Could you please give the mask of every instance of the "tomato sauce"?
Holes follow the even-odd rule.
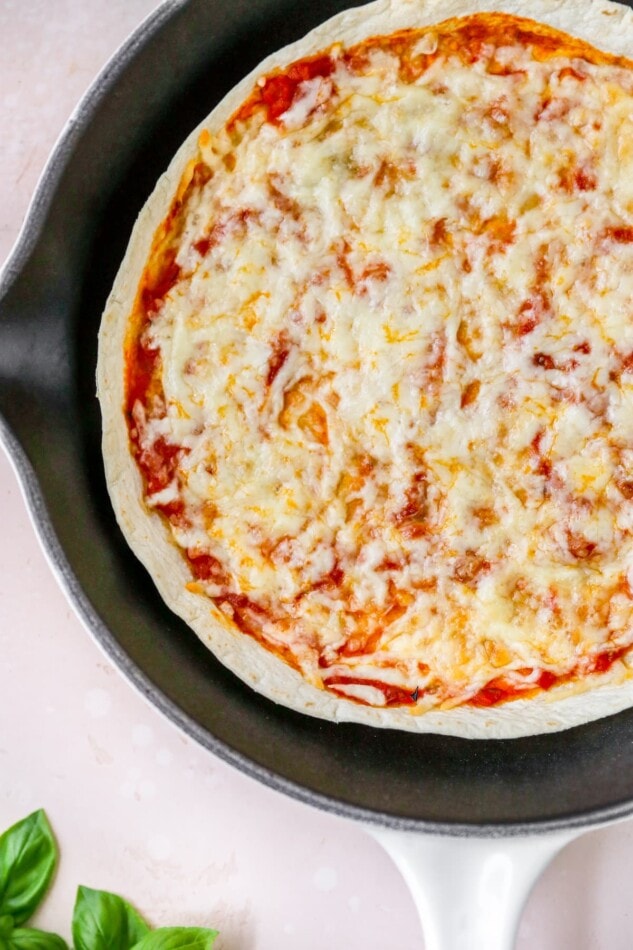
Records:
[[[529,698],[541,691],[547,691],[556,686],[563,685],[578,680],[582,680],[588,675],[605,673],[632,648],[624,647],[613,650],[604,650],[589,660],[579,664],[566,674],[556,675],[548,671],[541,671],[534,683],[519,684],[513,682],[504,677],[498,677],[487,684],[465,704],[477,707],[487,707],[494,706],[519,698]],[[520,671],[528,676],[532,670]]]
[[[301,670],[294,654],[290,648],[284,644],[278,642],[272,643],[263,636],[261,626],[270,615],[268,610],[255,602],[243,594],[225,593],[213,599],[217,606],[221,608],[223,604],[230,605],[232,619],[241,632],[253,638],[270,652],[278,656],[294,669]]]
[[[187,558],[189,562],[193,573],[196,578],[205,581],[212,581],[216,583],[226,584],[228,579],[225,571],[220,561],[213,556],[207,553],[190,549],[187,552]]]
[[[418,690],[410,691],[404,688],[383,682],[377,679],[366,679],[344,675],[334,675],[324,680],[324,685],[331,691],[362,705],[373,705],[355,696],[351,697],[344,690],[336,689],[337,686],[350,685],[355,685],[371,687],[380,691],[384,695],[386,707],[393,707],[415,705],[417,699],[422,693]]]
[[[266,379],[266,385],[270,387],[278,374],[284,365],[290,353],[290,347],[285,345],[280,345],[273,353],[269,364]]]
[[[160,270],[153,280],[148,277],[141,293],[142,306],[145,314],[149,316],[156,312],[161,303],[180,278],[181,270],[175,259],[176,251],[171,247],[165,254]]]
[[[627,226],[615,226],[606,228],[604,233],[605,237],[609,238],[618,243],[633,243],[633,227]]]
[[[131,417],[132,410],[137,401],[146,406],[148,399],[148,395],[154,381],[160,357],[159,351],[152,348],[147,344],[137,338],[132,345],[128,353],[126,368],[127,372],[126,387],[126,397],[128,413]]]
[[[325,78],[331,75],[334,69],[334,63],[330,55],[319,55],[297,61],[284,70],[268,75],[261,86],[257,86],[245,103],[233,116],[229,122],[229,128],[233,127],[237,121],[246,121],[259,109],[263,110],[266,121],[277,125],[279,119],[291,106],[301,84],[317,77]]]

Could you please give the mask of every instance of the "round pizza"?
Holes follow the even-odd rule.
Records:
[[[296,710],[330,719],[475,737],[511,737],[565,728],[633,705],[633,64],[633,11],[605,0],[535,0],[526,12],[515,0],[383,0],[338,16],[265,62],[225,98],[183,145],[140,216],[102,320],[98,373],[107,478],[119,524],[167,602],[231,670],[261,693]]]

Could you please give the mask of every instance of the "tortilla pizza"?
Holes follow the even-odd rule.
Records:
[[[633,12],[615,3],[538,0],[526,18],[518,2],[381,1],[340,15],[264,63],[222,102],[184,144],[142,213],[103,316],[98,373],[108,483],[119,524],[165,599],[227,666],[265,696],[312,715],[396,728],[479,737],[510,737],[564,728],[633,705],[633,60]]]

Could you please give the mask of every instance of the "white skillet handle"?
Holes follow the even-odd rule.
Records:
[[[512,950],[522,909],[535,881],[550,861],[579,832],[569,832],[526,838],[473,838],[437,837],[371,827],[370,831],[389,853],[407,881],[420,914],[425,940],[425,950]]]

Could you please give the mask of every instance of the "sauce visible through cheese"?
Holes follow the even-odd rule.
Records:
[[[623,677],[633,632],[633,303],[633,64],[539,24],[502,14],[477,14],[428,28],[375,37],[348,49],[337,46],[264,76],[218,136],[205,132],[154,241],[128,332],[126,402],[131,448],[143,478],[146,504],[165,518],[192,571],[191,585],[221,622],[256,639],[315,684],[358,703],[426,709],[459,705],[490,706],[567,684],[572,688],[609,671]]]

